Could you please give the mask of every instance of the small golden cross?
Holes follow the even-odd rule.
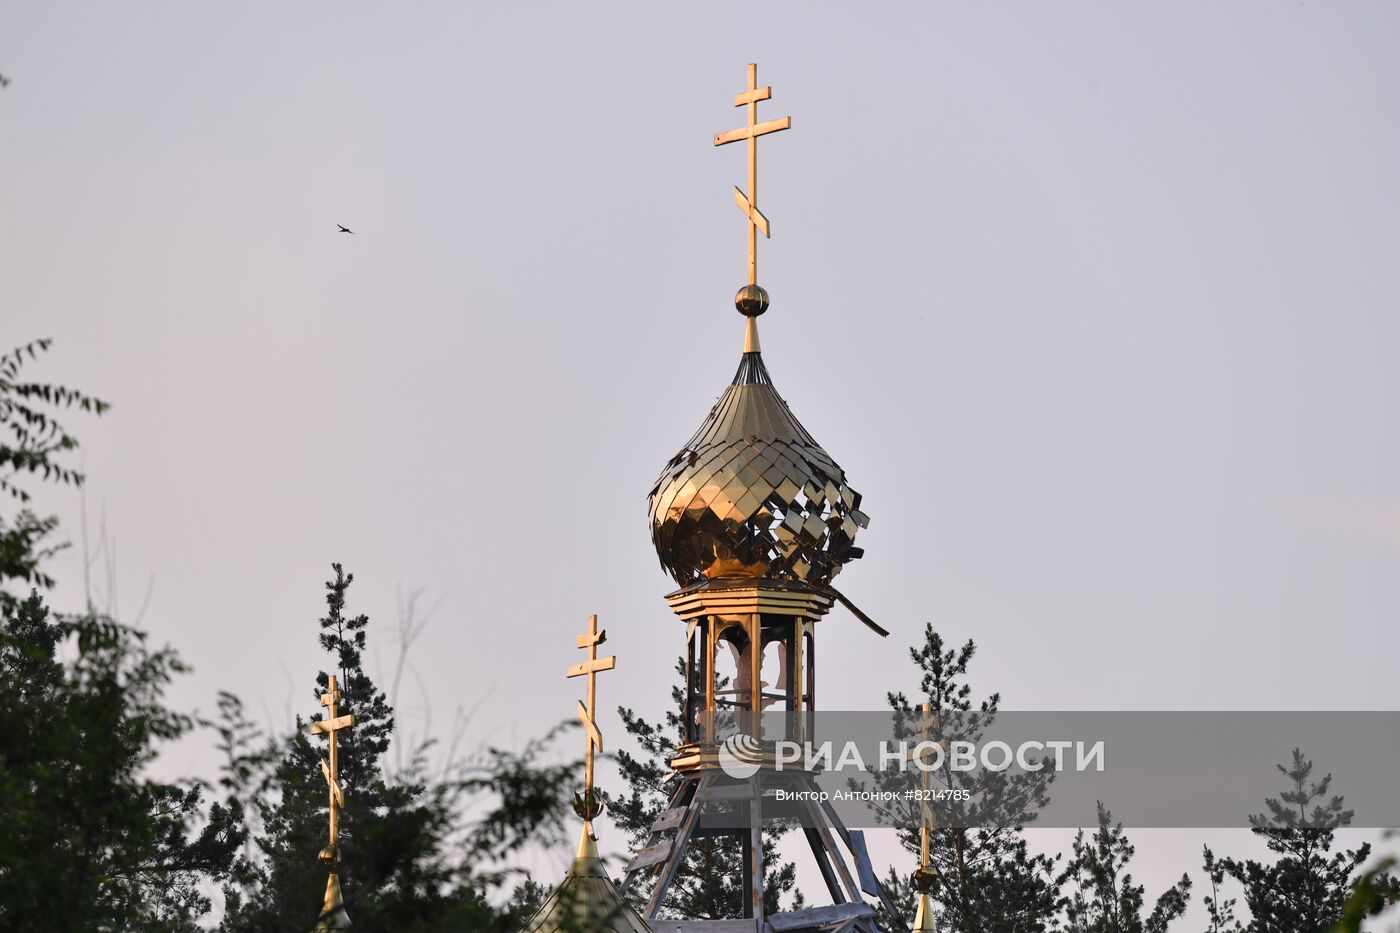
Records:
[[[918,894],[914,933],[931,933],[937,929],[929,893],[937,880],[937,873],[931,869],[931,835],[936,826],[936,816],[928,800],[931,781],[928,769],[921,769],[921,799],[920,864],[912,879]],[[933,713],[932,704],[926,700],[921,706],[922,717],[914,724],[921,737],[921,746],[932,741],[933,731],[941,726],[940,716]],[[928,748],[922,748],[920,752],[908,756],[928,762],[923,756],[928,753]],[[948,743],[944,740],[938,744],[946,750]]]
[[[594,613],[589,620],[589,631],[576,637],[576,646],[589,652],[588,661],[570,667],[565,675],[569,678],[587,675],[588,679],[587,696],[587,706],[581,700],[578,705],[578,715],[587,732],[585,790],[581,802],[583,819],[589,823],[596,814],[594,807],[594,755],[603,751],[602,736],[596,725],[596,677],[599,672],[615,669],[616,657],[597,658],[597,646],[606,641],[606,631],[597,629],[597,617]]]
[[[335,857],[339,823],[339,811],[344,805],[344,794],[338,783],[337,733],[354,725],[355,718],[352,714],[336,716],[336,705],[343,698],[337,686],[337,678],[333,675],[329,675],[327,692],[320,697],[320,704],[327,709],[327,719],[311,724],[310,735],[324,734],[329,737],[329,764],[325,759],[320,762],[323,775],[327,781],[329,793],[329,851],[333,861]]]
[[[936,826],[936,817],[928,801],[931,779],[929,771],[923,769],[921,779],[922,794],[920,798],[921,824],[921,870],[927,872],[930,862],[930,840],[931,832]],[[921,705],[922,717],[914,724],[921,737],[921,744],[932,741],[933,730],[939,726],[940,718],[932,714],[932,704],[926,701]]]
[[[771,99],[771,87],[757,88],[757,64],[748,64],[747,90],[734,98],[734,106],[747,106],[747,124],[743,127],[714,135],[714,145],[719,146],[742,140],[748,141],[748,195],[736,186],[734,190],[735,201],[748,220],[748,284],[757,285],[756,265],[757,247],[757,232],[761,229],[765,237],[770,237],[769,220],[758,210],[757,185],[757,138],[762,135],[789,129],[791,125],[791,117],[784,117],[762,123],[757,122],[758,102]]]

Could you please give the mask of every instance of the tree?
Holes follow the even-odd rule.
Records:
[[[1271,865],[1252,860],[1216,859],[1208,846],[1205,850],[1206,868],[1240,883],[1251,917],[1243,929],[1251,933],[1322,933],[1342,920],[1357,872],[1370,856],[1372,846],[1363,843],[1358,849],[1333,852],[1335,829],[1350,824],[1353,813],[1345,809],[1343,796],[1330,794],[1331,774],[1313,782],[1313,762],[1294,748],[1290,764],[1276,766],[1290,786],[1277,798],[1265,798],[1267,813],[1250,816],[1252,829],[1278,857]],[[1365,875],[1368,894],[1361,907],[1373,916],[1400,899],[1400,881],[1390,874]]]
[[[676,670],[681,683],[672,686],[671,705],[661,723],[649,722],[625,706],[617,709],[627,731],[641,749],[640,757],[622,749],[615,758],[628,791],[623,795],[605,797],[614,824],[627,833],[634,848],[645,843],[651,827],[669,799],[664,779],[670,770],[669,764],[684,736],[684,659],[678,659]],[[729,919],[743,917],[743,887],[736,868],[741,862],[741,844],[734,835],[716,835],[690,840],[683,863],[666,897],[666,914],[690,920]],[[792,862],[782,862],[772,857],[785,827],[777,826],[764,829],[764,851],[770,855],[764,866],[764,909],[767,914],[779,912],[782,899],[794,890],[796,869]],[[650,892],[635,886],[629,892],[640,909]]]
[[[494,893],[514,875],[502,861],[532,840],[561,845],[567,811],[562,790],[573,765],[540,765],[539,760],[554,734],[531,743],[519,753],[488,749],[441,780],[429,777],[425,745],[416,750],[404,771],[391,774],[385,765],[394,727],[393,709],[363,667],[369,618],[347,612],[347,594],[354,577],[333,564],[334,578],[326,583],[327,614],[320,619],[320,642],[337,673],[343,698],[339,712],[355,715],[355,727],[340,733],[340,782],[346,801],[340,822],[341,880],[347,907],[357,930],[402,933],[456,929],[515,931],[540,897],[536,887],[524,883],[502,907],[495,906]],[[296,732],[279,744],[276,755],[265,755],[236,704],[228,704],[220,732],[227,756],[224,785],[232,795],[254,799],[260,830],[235,882],[226,886],[224,931],[305,933],[316,922],[327,873],[315,857],[327,840],[327,788],[319,767],[323,751],[307,734],[307,723],[298,718]],[[466,799],[489,800],[484,816],[458,829]],[[311,696],[317,702],[328,684],[327,672],[320,672]]]
[[[1208,933],[1240,933],[1244,928],[1235,917],[1236,898],[1225,898],[1221,890],[1226,878],[1226,868],[1214,855],[1208,846],[1203,846],[1203,867],[1210,884],[1210,891],[1203,898],[1210,924]]]
[[[163,705],[162,693],[173,676],[187,670],[170,648],[149,652],[141,634],[105,618],[91,616],[54,620],[36,592],[22,603],[0,606],[0,814],[0,928],[17,933],[29,931],[194,931],[211,906],[202,882],[227,876],[244,837],[239,806],[214,803],[204,815],[201,785],[158,782],[142,776],[160,744],[187,734],[194,720]],[[77,656],[67,664],[59,659],[59,646],[72,642]]]
[[[45,564],[67,544],[51,540],[59,522],[30,511],[26,476],[79,487],[85,478],[63,461],[78,445],[54,417],[55,408],[103,413],[108,404],[63,386],[21,380],[21,368],[51,346],[41,339],[0,358],[0,491],[21,505],[17,515],[0,514],[0,930],[193,932],[209,919],[211,889],[222,887],[227,930],[308,930],[314,919],[326,876],[314,857],[324,842],[326,789],[319,771],[319,751],[300,728],[291,737],[265,736],[249,721],[236,695],[221,693],[217,720],[203,723],[163,705],[164,688],[185,667],[171,649],[149,650],[143,634],[89,608],[81,617],[52,617],[36,593],[25,599],[3,587],[18,582],[24,590],[54,587]],[[529,841],[562,843],[563,787],[573,766],[540,764],[553,734],[517,752],[488,748],[429,774],[427,741],[415,748],[409,763],[390,775],[381,764],[392,737],[393,715],[384,695],[362,671],[368,619],[344,612],[349,579],[337,566],[321,631],[322,646],[331,653],[359,727],[347,734],[342,782],[351,792],[344,835],[357,854],[343,870],[358,929],[406,931],[451,928],[514,932],[533,910],[543,890],[527,880],[509,891],[517,876],[503,861]],[[162,742],[185,735],[198,724],[213,727],[225,762],[218,783],[152,781],[143,776]],[[480,819],[462,819],[468,802],[484,806]],[[224,801],[205,804],[210,789],[223,793]]]
[[[967,799],[947,802],[943,818],[931,837],[932,898],[939,906],[940,928],[961,933],[1040,933],[1054,928],[1061,904],[1056,868],[1057,858],[1031,853],[1021,832],[1048,800],[1048,786],[1054,775],[1050,770],[1017,773],[988,771],[958,775],[945,765],[935,776],[944,786],[967,792]],[[1001,697],[996,692],[974,705],[966,674],[977,649],[971,640],[958,649],[949,648],[931,625],[926,625],[924,643],[910,648],[911,659],[920,672],[919,692],[930,703],[932,714],[941,724],[932,735],[937,742],[955,732],[958,739],[976,742],[996,718]],[[881,819],[898,828],[901,841],[912,855],[918,853],[920,817],[916,804],[901,802],[882,811]],[[886,695],[894,715],[896,740],[919,741],[913,724],[921,713],[903,692]],[[908,790],[907,776],[894,772],[876,772],[874,779],[878,788],[896,791]],[[913,893],[906,881],[891,890],[912,905]]]
[[[1387,895],[1389,873],[1398,865],[1395,857],[1386,857],[1358,877],[1344,907],[1342,917],[1333,928],[1332,933],[1360,933],[1364,919],[1378,915],[1395,901]]]
[[[16,580],[31,590],[26,600],[0,588],[0,815],[0,927],[13,931],[193,930],[210,908],[204,882],[227,876],[245,834],[239,806],[214,804],[205,812],[201,784],[157,782],[143,776],[160,745],[192,730],[194,719],[165,707],[162,695],[171,678],[187,669],[171,649],[148,650],[144,635],[90,609],[82,616],[54,617],[34,589],[55,585],[43,564],[66,545],[50,542],[58,519],[38,516],[26,507],[32,497],[19,483],[24,476],[76,486],[84,477],[60,460],[78,445],[54,417],[53,410],[73,408],[101,415],[108,404],[66,387],[21,380],[21,369],[51,345],[39,339],[0,358],[0,490],[23,506],[15,516],[0,516],[0,584]],[[71,661],[59,659],[65,645],[74,652]]]
[[[1073,888],[1066,902],[1067,930],[1071,933],[1166,933],[1171,922],[1184,915],[1192,882],[1186,875],[1159,897],[1150,913],[1144,918],[1144,886],[1135,884],[1127,868],[1135,852],[1120,823],[1113,823],[1109,812],[1100,801],[1097,810],[1098,828],[1092,839],[1086,839],[1083,829],[1077,833],[1063,879]]]
[[[51,340],[41,338],[0,357],[0,494],[6,494],[24,506],[31,501],[31,494],[18,484],[24,475],[74,486],[82,485],[84,476],[61,462],[61,457],[79,446],[55,418],[52,409],[78,409],[100,415],[109,407],[107,403],[61,385],[21,381],[22,366],[50,348]],[[0,606],[15,608],[21,598],[3,589],[5,581],[20,581],[26,590],[31,587],[50,589],[55,583],[43,567],[44,563],[68,545],[50,540],[58,524],[56,516],[41,517],[25,506],[13,517],[0,516]]]

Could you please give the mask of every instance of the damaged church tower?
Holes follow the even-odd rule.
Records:
[[[764,915],[765,818],[794,816],[775,807],[778,788],[813,790],[812,774],[776,769],[773,741],[810,735],[816,703],[816,632],[819,622],[838,601],[881,636],[887,634],[831,586],[844,564],[861,556],[854,538],[869,522],[841,467],[799,422],[775,388],[761,355],[757,323],[770,301],[757,279],[757,234],[769,235],[769,222],[757,206],[757,138],[791,128],[790,117],[758,122],[758,103],[771,98],[771,88],[757,86],[756,65],[749,65],[747,89],[734,98],[735,106],[747,107],[747,125],[714,136],[715,146],[745,140],[748,152],[748,191],[734,188],[734,199],[748,222],[748,281],[734,300],[745,321],[744,345],[737,372],[696,433],[665,466],[649,496],[651,533],[661,564],[680,586],[666,600],[686,626],[684,741],[673,760],[669,802],[627,867],[622,890],[650,881],[650,896],[643,915],[655,933],[753,930],[875,932],[875,912],[862,895],[882,904],[893,918],[900,915],[872,871],[862,832],[847,830],[830,804],[806,799],[796,814],[831,898],[828,906]],[[687,848],[705,836],[726,834],[739,839],[743,920],[667,919],[666,896],[685,863]],[[723,821],[706,820],[708,808],[725,812]]]

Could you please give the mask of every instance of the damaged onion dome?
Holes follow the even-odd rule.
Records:
[[[649,496],[652,537],[662,566],[681,586],[726,576],[767,577],[825,586],[845,564],[863,554],[853,543],[858,529],[866,527],[869,519],[859,508],[862,497],[846,484],[844,471],[802,426],[773,386],[759,352],[746,352],[734,378],[693,437],[666,465]]]

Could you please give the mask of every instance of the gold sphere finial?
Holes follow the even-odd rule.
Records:
[[[735,295],[735,308],[742,314],[748,317],[756,317],[761,315],[768,309],[770,301],[769,296],[765,289],[755,284],[744,285]]]

